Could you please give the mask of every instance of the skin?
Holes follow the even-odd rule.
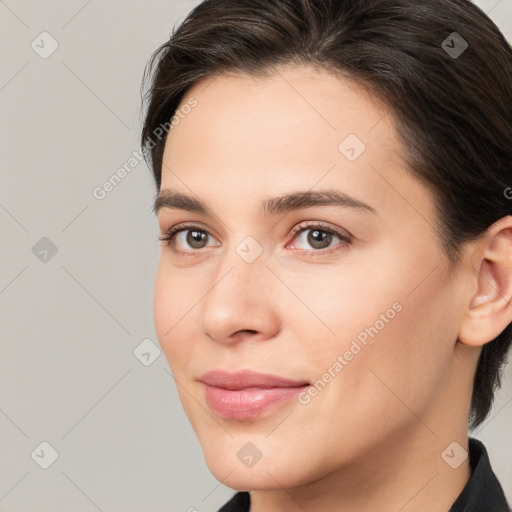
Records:
[[[215,213],[210,217],[178,209],[164,208],[157,212],[161,234],[182,222],[191,222],[209,233],[201,248],[187,244],[186,231],[176,237],[174,248],[186,253],[178,256],[163,242],[154,291],[154,319],[159,341],[177,382],[181,402],[202,447],[209,470],[222,483],[236,490],[251,490],[252,512],[274,511],[447,512],[471,476],[468,459],[454,470],[440,455],[454,441],[467,451],[467,426],[472,380],[482,345],[496,337],[511,320],[512,218],[508,216],[489,228],[482,238],[465,246],[460,264],[452,270],[433,229],[436,218],[432,193],[406,169],[400,157],[404,154],[389,109],[350,81],[312,67],[286,66],[267,79],[233,74],[210,77],[189,90],[182,103],[194,97],[198,105],[171,130],[165,145],[161,189],[171,189],[202,199]],[[222,369],[232,372],[245,369],[315,382],[345,353],[356,336],[377,321],[396,301],[403,307],[306,406],[293,399],[249,420],[220,419],[208,407],[199,378],[207,370]],[[260,214],[260,200],[299,190],[317,190],[330,187],[369,203],[377,213],[337,206],[316,206],[273,216]],[[304,221],[319,222],[353,236],[349,245],[335,236],[323,246],[312,245],[311,229],[290,236],[292,229]],[[356,134],[367,149],[352,163],[337,148],[348,134]],[[250,235],[264,251],[249,265],[235,250]],[[241,463],[236,453],[249,441],[263,454],[251,468]]]

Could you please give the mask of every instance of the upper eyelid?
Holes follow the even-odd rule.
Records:
[[[345,236],[348,238],[352,238],[352,235],[345,229],[337,227],[331,226],[330,224],[323,221],[302,221],[293,228],[292,227],[291,233],[294,234],[302,230],[306,230],[315,228],[319,228],[322,230],[334,233],[338,236]],[[343,235],[342,231],[346,232],[346,235]]]

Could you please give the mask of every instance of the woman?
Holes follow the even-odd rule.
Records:
[[[510,510],[482,443],[468,436],[487,417],[512,338],[512,195],[512,49],[486,14],[467,0],[207,0],[197,6],[153,56],[147,74],[151,77],[142,139],[159,194],[154,204],[163,240],[154,293],[154,318],[158,337],[174,375],[183,407],[201,444],[209,470],[222,483],[239,491],[221,511],[506,511]]]

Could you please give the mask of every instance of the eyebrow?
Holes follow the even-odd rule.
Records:
[[[356,198],[349,195],[333,189],[326,189],[314,191],[302,191],[294,192],[278,197],[264,199],[261,204],[260,214],[267,216],[283,214],[296,210],[317,206],[335,206],[347,208],[353,208],[377,214],[376,209],[364,202]],[[156,215],[162,208],[171,209],[179,209],[188,211],[211,217],[215,216],[212,210],[204,203],[198,199],[179,192],[168,189],[163,189],[154,201],[153,210]]]

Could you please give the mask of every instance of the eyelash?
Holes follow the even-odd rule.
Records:
[[[333,228],[317,222],[311,222],[307,223],[302,223],[294,228],[291,233],[292,239],[302,232],[310,230],[316,230],[339,237],[343,242],[332,247],[325,249],[311,250],[299,249],[303,254],[315,256],[320,256],[332,253],[343,249],[353,241],[350,237]],[[202,232],[212,236],[208,231],[197,225],[184,223],[173,227],[166,232],[164,236],[159,236],[158,240],[164,243],[164,246],[169,246],[175,254],[182,256],[196,256],[205,251],[202,249],[187,251],[181,251],[174,248],[173,243],[175,238],[180,232],[189,230]],[[341,244],[342,248],[336,248]]]

